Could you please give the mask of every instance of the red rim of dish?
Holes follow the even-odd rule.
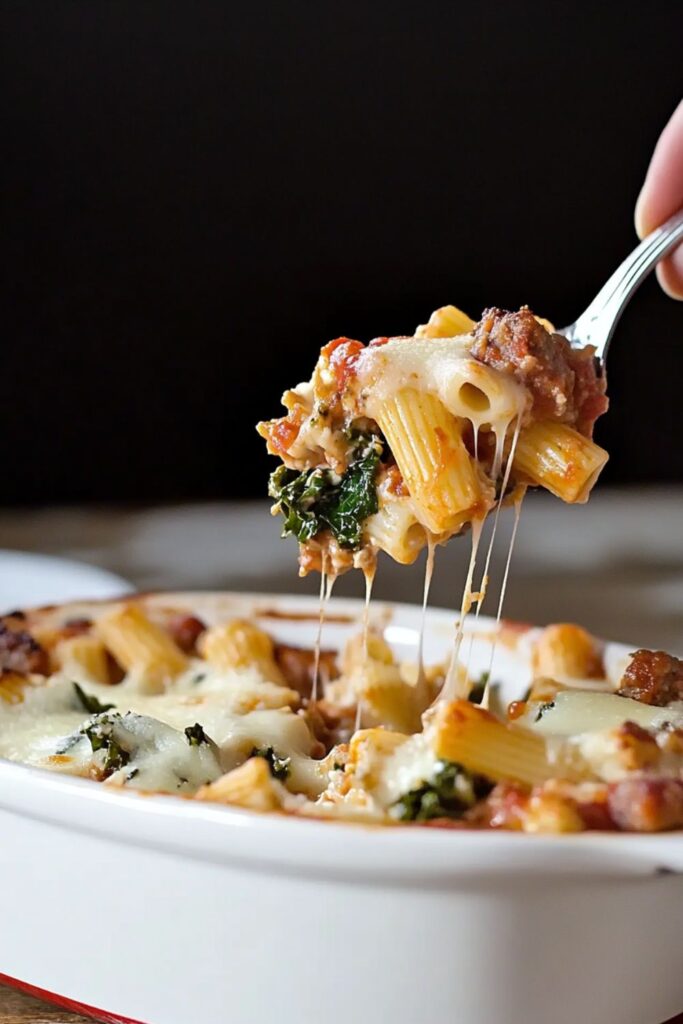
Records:
[[[0,973],[0,984],[16,989],[23,993],[59,1006],[69,1011],[93,1018],[106,1024],[143,1024],[143,1022],[109,1013],[72,999],[50,992],[32,984],[15,979]],[[664,1022],[664,1024],[683,1024],[683,1015],[679,1015]]]
[[[56,1005],[71,1012],[91,1017],[106,1024],[143,1024],[143,1022],[127,1017],[116,1015],[70,998],[62,996],[26,982],[8,976],[0,972],[0,984],[16,989],[23,993]]]

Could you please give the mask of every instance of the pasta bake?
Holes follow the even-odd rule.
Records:
[[[59,773],[78,776],[120,793],[161,793],[218,806],[387,826],[499,829],[556,833],[599,829],[647,832],[683,827],[683,661],[662,652],[638,650],[618,665],[608,664],[602,644],[580,627],[564,624],[535,629],[503,625],[502,643],[524,646],[528,675],[514,702],[501,701],[498,680],[469,679],[469,698],[447,699],[442,696],[446,665],[400,663],[380,623],[371,624],[366,636],[349,620],[344,648],[322,650],[278,642],[266,611],[235,616],[230,595],[153,595],[112,603],[75,605],[9,614],[0,621],[0,756]],[[311,699],[314,673],[319,674],[319,697]]]
[[[111,603],[12,613],[0,620],[0,756],[92,780],[111,789],[169,794],[205,803],[304,817],[380,824],[560,833],[596,829],[649,832],[683,827],[683,662],[668,653],[637,650],[616,670],[606,664],[603,645],[581,627],[568,624],[510,630],[501,619],[505,572],[487,672],[471,673],[471,655],[460,657],[466,614],[475,603],[477,619],[486,593],[490,552],[502,503],[519,505],[528,486],[541,486],[567,502],[585,502],[608,456],[592,439],[595,420],[606,408],[605,383],[591,348],[576,349],[526,307],[516,312],[488,309],[477,324],[454,307],[443,307],[411,337],[377,338],[367,345],[342,337],[324,346],[310,381],[284,393],[287,416],[258,425],[270,452],[282,460],[269,481],[275,511],[300,544],[300,572],[321,571],[322,582],[317,642],[302,647],[281,643],[258,616],[230,615],[228,597],[155,595]],[[435,545],[467,530],[472,534],[472,551],[454,647],[444,663],[425,663],[421,635],[414,664],[399,660],[381,626],[369,620],[369,590],[379,550],[406,564],[427,546],[425,605]],[[362,568],[368,582],[365,614],[341,649],[324,649],[321,642],[328,581],[352,567]],[[495,643],[511,643],[526,645],[528,673],[516,700],[505,700],[506,684],[492,673]],[[495,509],[486,564],[475,590],[476,554],[483,523]]]

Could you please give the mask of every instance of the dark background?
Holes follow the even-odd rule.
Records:
[[[681,95],[682,4],[470,3],[178,3],[25,0],[0,4],[3,213],[0,234],[6,284],[0,355],[3,503],[238,497],[263,493],[270,464],[251,425],[278,412],[281,390],[309,375],[320,344],[342,333],[362,338],[410,331],[437,306],[452,301],[476,316],[486,304],[514,307],[524,302],[559,324],[574,318],[635,241],[631,213],[656,137]],[[605,478],[612,482],[683,480],[680,383],[683,369],[683,307],[662,296],[653,279],[644,286],[622,321],[610,355],[612,409],[596,435],[613,453]]]

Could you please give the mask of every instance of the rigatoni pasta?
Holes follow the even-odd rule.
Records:
[[[234,619],[224,624],[216,626],[208,630],[201,636],[199,644],[200,652],[210,665],[226,669],[247,669],[256,666],[264,679],[284,686],[282,673],[275,660],[272,640],[265,632],[249,622],[239,619]]]
[[[514,455],[513,470],[519,478],[527,478],[531,483],[542,486],[568,503],[586,502],[595,481],[609,458],[606,451],[568,425],[551,421],[543,421],[527,426],[521,431]]]
[[[410,494],[417,519],[431,532],[437,534],[457,532],[490,498],[483,480],[479,478],[478,470],[463,441],[464,424],[456,420],[435,396],[409,388],[397,392],[393,399],[384,404],[378,418],[379,425],[390,447]]]
[[[110,670],[107,658],[107,651],[101,638],[91,634],[87,634],[63,639],[56,644],[54,652],[54,659],[58,667],[69,674],[77,681],[95,681],[99,683],[106,684],[110,682]]]
[[[259,757],[252,757],[243,764],[210,783],[200,788],[194,796],[197,800],[231,805],[262,812],[279,810],[283,805],[285,795],[281,787],[272,777],[266,761]]]
[[[258,424],[258,430],[282,464],[271,476],[269,492],[274,500],[273,511],[284,516],[284,532],[299,539],[301,574],[324,567],[335,576],[353,566],[365,568],[378,549],[404,564],[411,562],[428,534],[440,543],[482,521],[498,501],[528,485],[542,486],[569,503],[585,501],[608,456],[592,439],[593,423],[606,407],[604,378],[597,373],[591,349],[574,349],[545,321],[524,308],[514,314],[489,308],[477,323],[453,305],[441,308],[411,337],[377,338],[368,344],[342,337],[324,345],[310,382],[284,393],[288,416]],[[393,480],[393,492],[386,491],[386,480]],[[396,537],[387,535],[396,526]]]
[[[368,542],[378,550],[386,552],[394,561],[405,565],[413,563],[427,542],[426,529],[416,518],[411,499],[407,497],[398,497],[381,505],[378,511],[366,519],[365,530]]]
[[[476,324],[466,313],[454,306],[450,305],[437,310],[431,315],[427,324],[418,326],[415,333],[415,337],[426,338],[433,338],[442,337],[449,338],[469,333],[475,328]]]
[[[560,681],[566,679],[603,679],[605,672],[600,646],[587,630],[571,623],[562,623],[546,627],[535,642],[532,649],[532,667],[535,677],[544,677]]]
[[[24,675],[20,673],[11,671],[0,672],[0,700],[8,704],[19,704],[24,700],[24,696],[27,689],[31,684],[30,680]]]
[[[424,679],[418,679],[413,683],[406,680],[388,644],[374,633],[370,632],[367,636],[357,636],[347,645],[340,679],[329,684],[326,688],[326,695],[335,703],[342,706],[359,707],[359,723],[365,726],[380,725],[405,733],[413,733],[420,729],[421,717],[434,695]]]
[[[156,595],[110,604],[93,603],[74,617],[66,608],[0,617],[0,757],[107,785],[112,793],[125,790],[172,795],[244,811],[395,826],[494,829],[555,833],[601,828],[641,833],[683,827],[683,660],[659,651],[638,650],[615,677],[611,658],[609,684],[599,677],[601,645],[582,628],[564,623],[538,630],[519,630],[515,656],[502,662],[513,672],[518,698],[508,706],[499,698],[482,707],[485,679],[479,679],[468,700],[448,700],[440,688],[446,666],[401,664],[390,638],[403,646],[419,614],[404,613],[385,629],[351,629],[343,651],[326,650],[327,671],[315,698],[298,669],[313,662],[314,650],[287,646],[290,657],[280,660],[282,683],[269,680],[269,657],[279,654],[281,629],[313,645],[317,624],[306,621],[308,604],[294,609],[290,621],[279,623],[280,604],[270,610],[260,599],[243,601],[241,617],[228,617],[236,602],[212,594],[197,598]],[[180,667],[171,644],[189,621],[200,644],[188,643],[183,670],[150,688],[150,665],[166,660],[166,671]],[[125,670],[99,680],[103,644]],[[44,676],[32,670],[47,664],[58,667]],[[535,675],[540,671],[562,675],[563,682]],[[340,617],[337,626],[347,631],[350,624]]]
[[[440,703],[427,727],[429,740],[439,758],[460,764],[467,769],[498,781],[506,779],[532,785],[541,784],[553,776],[553,768],[548,756],[544,739],[528,731],[504,724],[482,708],[463,700]]]
[[[161,690],[187,667],[187,659],[168,633],[150,620],[136,604],[127,602],[99,620],[95,630],[105,647],[125,670],[137,670],[152,690]]]

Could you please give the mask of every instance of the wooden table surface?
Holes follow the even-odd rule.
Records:
[[[80,1015],[73,1014],[5,987],[0,987],[0,1024],[93,1024]]]
[[[93,1024],[80,1015],[70,1013],[7,988],[0,986],[0,1024]],[[665,1023],[667,1024],[683,1024],[683,1014]],[[601,1024],[601,1022],[591,1022],[591,1024]],[[164,1024],[164,1022],[156,1022],[156,1024]]]

